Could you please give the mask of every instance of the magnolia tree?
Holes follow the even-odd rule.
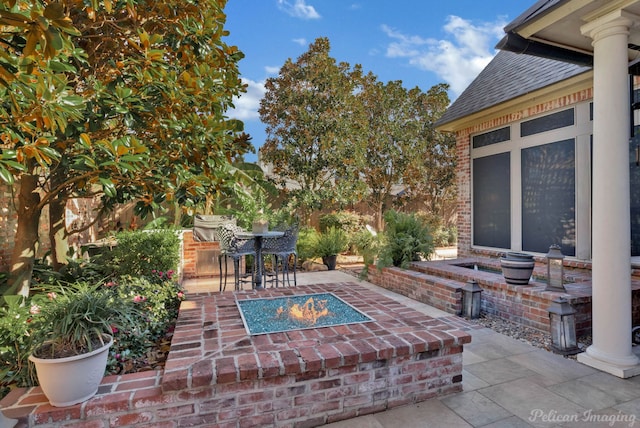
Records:
[[[448,106],[447,84],[435,85],[425,93],[419,88],[405,89],[401,81],[379,82],[373,73],[363,74],[361,67],[338,62],[330,56],[329,39],[319,38],[295,61],[287,60],[277,76],[266,80],[266,92],[259,109],[261,119],[267,126],[267,138],[261,150],[262,160],[272,165],[273,171],[290,194],[290,200],[308,211],[365,201],[376,215],[376,227],[382,230],[383,212],[398,188],[418,199],[424,199],[430,209],[451,201],[455,163],[455,139],[435,131],[434,124]]]
[[[35,253],[39,238],[38,227],[41,212],[47,205],[50,210],[53,263],[63,263],[65,252],[64,206],[69,198],[99,196],[101,203],[97,215],[127,201],[136,200],[135,214],[146,216],[161,202],[169,200],[185,206],[198,204],[212,194],[230,191],[246,177],[234,165],[252,147],[240,121],[228,119],[224,114],[232,105],[232,98],[244,91],[236,63],[244,56],[237,48],[224,43],[224,0],[100,1],[65,0],[58,2],[35,0],[11,0],[0,3],[0,43],[3,49],[0,62],[0,179],[16,188],[17,229],[11,261],[8,294],[28,294]]]

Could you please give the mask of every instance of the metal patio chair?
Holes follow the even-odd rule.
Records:
[[[290,275],[290,260],[293,256],[293,286],[297,285],[296,271],[297,259],[297,253],[296,248],[298,236],[298,226],[294,225],[285,229],[283,237],[273,238],[268,238],[264,239],[262,252],[263,256],[269,255],[273,257],[273,267],[274,271],[273,278],[270,282],[274,281],[277,288],[279,284],[279,267],[281,264],[282,281],[283,287],[285,284],[285,280],[287,285],[291,286]]]
[[[224,224],[219,227],[217,232],[220,245],[220,254],[218,258],[220,274],[220,291],[226,290],[227,276],[227,267],[226,258],[232,258],[234,265],[234,281],[235,291],[240,290],[241,283],[246,281],[247,274],[240,272],[240,263],[241,259],[247,256],[253,256],[253,261],[251,271],[251,282],[253,285],[255,272],[256,255],[254,239],[237,238],[236,232],[243,230],[234,224]],[[224,268],[224,285],[223,282],[223,277],[222,262],[223,258],[225,259]]]

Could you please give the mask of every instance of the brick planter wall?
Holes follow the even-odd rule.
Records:
[[[534,280],[524,287],[507,284],[501,274],[470,269],[460,266],[477,264],[500,271],[499,260],[479,257],[475,258],[413,263],[410,270],[395,268],[386,268],[380,271],[374,266],[370,267],[368,280],[377,285],[399,293],[453,314],[460,315],[462,306],[462,289],[470,279],[475,279],[483,290],[482,297],[482,311],[548,333],[550,328],[547,308],[556,297],[565,296],[576,311],[576,328],[578,336],[591,334],[592,306],[591,283],[591,271],[585,267],[583,262],[576,262],[572,268],[564,272],[568,282],[565,286],[567,293],[545,291],[546,284]],[[632,296],[631,300],[633,319],[633,325],[640,325],[640,282],[635,276],[632,280]],[[542,276],[547,266],[538,264],[534,273]]]
[[[452,314],[459,315],[462,310],[462,283],[452,280],[431,275],[414,270],[410,270],[393,267],[384,268],[380,271],[374,266],[370,266],[368,272],[368,281],[379,286],[405,296],[445,311]]]

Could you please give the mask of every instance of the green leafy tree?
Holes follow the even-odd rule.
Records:
[[[63,248],[55,244],[65,240],[64,207],[68,198],[99,196],[102,202],[98,215],[125,201],[137,200],[135,213],[144,217],[165,200],[188,206],[203,202],[207,195],[233,188],[238,182],[251,180],[236,166],[251,146],[241,122],[227,119],[224,114],[243,89],[236,64],[244,56],[238,49],[224,43],[224,0],[113,1],[67,0],[55,3],[41,0],[10,0],[0,3],[0,124],[0,179],[19,187],[17,195],[17,230],[11,262],[9,288],[6,292],[27,295],[38,238],[38,222],[43,208],[49,205],[52,221],[51,236],[54,259],[60,263]]]
[[[272,171],[286,190],[290,192],[297,206],[307,210],[302,212],[303,221],[307,219],[310,210],[317,210],[325,203],[344,203],[355,199],[353,172],[350,161],[353,157],[350,141],[352,137],[349,113],[352,108],[355,85],[361,72],[358,66],[352,69],[348,63],[338,63],[330,55],[330,44],[328,38],[319,38],[294,62],[289,58],[282,67],[277,77],[267,79],[265,95],[261,102],[259,111],[261,119],[266,125],[267,137],[261,151],[261,160],[273,167]],[[292,182],[300,187],[283,185]]]
[[[445,138],[434,130],[433,125],[443,112],[449,102],[446,92],[447,84],[436,85],[425,94],[418,87],[408,90],[403,87],[401,81],[392,81],[385,84],[378,81],[376,76],[370,73],[361,79],[361,87],[358,93],[357,114],[354,113],[355,131],[353,138],[358,168],[361,178],[366,184],[368,191],[364,199],[376,214],[376,228],[382,230],[384,205],[397,190],[414,190],[412,196],[421,198],[419,191],[428,190],[446,183],[445,179],[435,183],[430,182],[434,175],[445,174],[441,169],[446,169],[446,173],[453,177],[453,164],[448,156],[455,155],[449,145],[453,140]]]
[[[434,124],[442,115],[449,105],[449,99],[447,93],[448,85],[439,84],[430,88],[426,94],[415,99],[415,110],[420,118],[418,124],[417,135],[425,141],[424,151],[425,155],[410,164],[403,181],[406,186],[406,199],[420,200],[427,212],[436,217],[447,227],[453,226],[457,205],[457,188],[455,184],[456,152],[456,145],[455,136],[450,133],[442,133],[435,130]]]

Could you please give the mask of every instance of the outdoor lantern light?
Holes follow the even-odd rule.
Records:
[[[556,245],[550,246],[549,251],[546,255],[547,265],[547,277],[548,283],[545,291],[555,291],[564,292],[566,291],[563,284],[564,273],[563,268],[563,260],[565,257],[561,251],[560,246]]]
[[[575,319],[575,311],[566,298],[560,297],[552,302],[548,309],[550,322],[551,336],[551,347],[554,352],[566,355],[575,354],[580,351],[577,345]]]
[[[475,280],[469,280],[466,285],[463,289],[463,304],[464,316],[471,319],[475,319],[480,317],[481,307],[481,297],[482,289]]]

